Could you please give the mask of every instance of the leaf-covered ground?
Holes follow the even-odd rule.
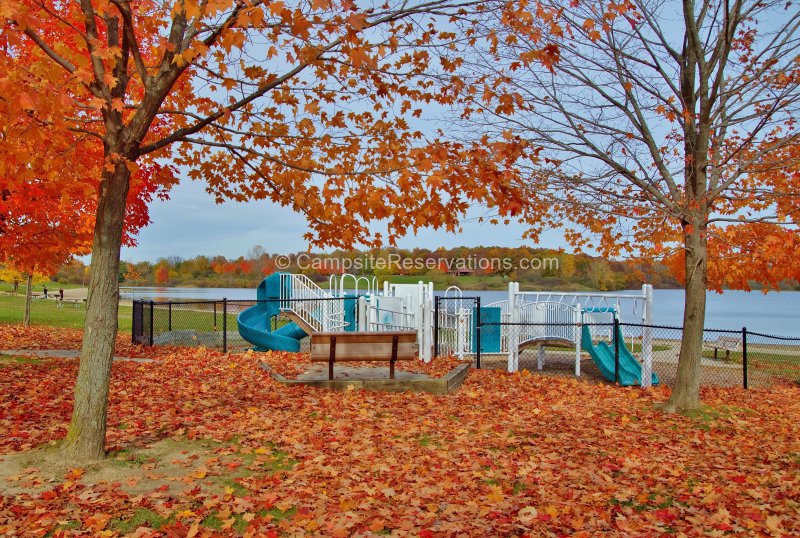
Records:
[[[663,416],[653,405],[667,396],[667,389],[644,391],[562,378],[473,370],[458,393],[447,396],[356,391],[338,392],[275,383],[256,363],[258,354],[226,354],[202,349],[147,349],[137,354],[161,359],[155,363],[114,363],[109,422],[110,461],[80,469],[29,462],[0,483],[0,535],[82,534],[197,535],[215,534],[361,536],[379,535],[462,536],[639,534],[736,535],[799,535],[800,527],[800,388],[788,385],[765,390],[709,389],[702,394],[708,407],[696,416]],[[78,364],[73,360],[0,358],[0,468],[25,461],[23,452],[63,437],[71,409],[71,386]],[[80,334],[0,326],[0,348],[78,346]],[[129,344],[120,341],[119,355],[132,355]]]

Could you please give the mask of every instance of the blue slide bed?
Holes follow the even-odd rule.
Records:
[[[257,288],[257,298],[259,303],[241,312],[237,318],[239,334],[247,341],[254,345],[256,351],[265,351],[274,350],[296,352],[300,351],[300,342],[307,334],[301,327],[294,323],[290,323],[271,332],[271,319],[280,313],[279,302],[281,273],[275,273],[265,278]]]
[[[603,376],[610,381],[615,382],[615,358],[614,349],[605,342],[593,343],[589,326],[585,324],[582,328],[581,343],[581,348],[590,355],[598,367]],[[620,384],[624,386],[641,385],[642,366],[631,353],[625,345],[621,329],[617,327],[616,339],[620,342],[619,353],[619,376]],[[652,376],[652,385],[660,383],[657,376],[653,371]]]

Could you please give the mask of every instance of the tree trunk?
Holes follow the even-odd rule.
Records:
[[[101,184],[94,233],[87,305],[81,354],[75,392],[75,401],[72,417],[62,451],[72,461],[88,462],[103,459],[105,452],[106,420],[110,379],[118,322],[118,278],[121,242],[129,185],[130,173],[124,163],[118,163],[113,173],[105,173]]]
[[[32,273],[28,273],[26,276],[26,286],[27,284],[26,293],[25,307],[24,311],[23,326],[27,327],[30,326],[30,317],[32,297]]]
[[[664,406],[665,410],[669,412],[692,410],[699,408],[700,404],[699,392],[701,376],[701,364],[706,304],[707,274],[707,247],[705,230],[700,227],[695,227],[685,235],[685,266],[686,274],[683,331],[675,385],[671,396]]]

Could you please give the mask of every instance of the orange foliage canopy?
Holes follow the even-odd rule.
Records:
[[[457,44],[450,20],[456,15],[468,21],[487,9],[485,3],[442,0],[406,3],[381,10],[363,10],[348,0],[296,3],[185,0],[177,3],[87,1],[88,19],[80,3],[24,0],[6,0],[3,4],[7,61],[17,63],[22,53],[36,83],[48,85],[47,103],[40,103],[34,94],[6,81],[13,104],[38,121],[47,117],[54,131],[78,133],[101,155],[105,143],[102,166],[110,173],[119,162],[141,172],[143,158],[168,157],[188,169],[189,177],[205,180],[216,199],[268,199],[306,214],[311,229],[306,238],[313,244],[349,247],[357,243],[376,245],[425,226],[454,230],[471,203],[484,200],[506,217],[519,211],[522,194],[508,165],[527,148],[519,139],[481,140],[474,143],[434,140],[417,129],[422,106],[449,105],[454,98],[424,73]],[[374,234],[366,223],[380,220],[387,232]],[[148,187],[165,184],[165,179],[153,173]]]
[[[32,48],[19,49],[12,58],[5,42],[5,54],[0,54],[0,262],[27,272],[52,272],[74,255],[83,255],[90,251],[97,205],[97,194],[103,160],[102,149],[96,139],[84,133],[71,131],[63,122],[64,116],[81,114],[81,103],[62,93],[59,80],[47,80],[36,68],[39,57]],[[168,189],[175,181],[172,168],[155,163],[146,163],[138,169],[129,193],[124,242],[133,245],[135,233],[149,222],[147,205],[154,196],[165,197]]]

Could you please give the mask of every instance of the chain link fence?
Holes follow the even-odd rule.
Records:
[[[511,322],[502,302],[482,304],[479,297],[436,297],[434,311],[434,355],[451,355],[473,360],[475,366],[513,371],[522,369],[554,375],[576,375],[600,382],[616,382],[627,385],[640,384],[650,366],[651,382],[671,386],[675,383],[683,333],[682,327],[622,323],[608,315],[608,323],[597,323],[597,315],[590,317],[591,323],[577,323],[555,317],[543,322]],[[705,329],[699,366],[702,384],[727,387],[769,386],[776,383],[800,382],[800,338],[761,334],[743,329]]]
[[[653,384],[674,385],[676,379],[683,329],[678,327],[621,323],[591,324],[479,323],[471,334],[481,333],[481,347],[463,343],[440,345],[447,355],[459,349],[479,367],[540,372],[555,375],[577,375],[598,382],[615,382],[625,385],[638,385],[646,378],[648,362],[651,369]],[[751,332],[746,330],[705,329],[703,333],[702,351],[699,367],[702,384],[725,387],[755,387],[787,382],[800,382],[800,338],[784,337]]]
[[[492,304],[482,305],[480,297],[437,297],[434,306],[434,355],[471,359],[476,367],[531,371],[555,375],[578,375],[588,380],[626,384],[639,384],[650,363],[654,382],[670,386],[675,382],[683,332],[681,327],[612,322],[604,323],[510,323],[500,307]],[[702,385],[757,387],[786,382],[800,382],[800,338],[756,333],[743,328],[738,330],[704,329],[700,372]],[[255,300],[222,300],[204,301],[133,301],[132,342],[146,345],[202,346],[230,351],[246,350],[254,346],[239,336],[237,315],[260,302]],[[296,321],[284,312],[270,318],[270,331]],[[301,351],[308,351],[309,337],[301,340]]]
[[[162,345],[216,348],[225,351],[242,351],[253,348],[252,344],[242,338],[238,328],[238,315],[245,310],[258,304],[270,304],[279,307],[279,300],[260,301],[252,300],[221,300],[186,301],[133,301],[132,342],[145,345],[158,346]],[[270,319],[270,330],[274,331],[282,326],[294,322],[287,314],[278,314]],[[310,338],[303,338],[301,342],[301,350],[308,351]]]

